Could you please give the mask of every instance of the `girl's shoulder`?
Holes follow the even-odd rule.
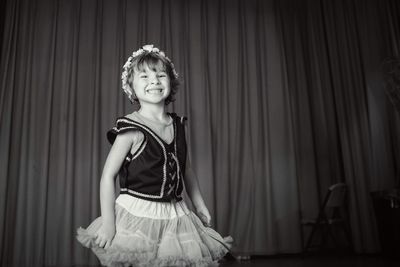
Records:
[[[120,120],[124,122],[127,120],[131,122],[142,124],[144,123],[143,118],[137,113],[139,112],[132,112],[134,113],[130,113],[122,117],[119,117]],[[167,112],[167,113],[173,120],[174,121],[181,122],[179,123],[184,124],[186,120],[187,122],[187,117],[185,116],[181,116],[174,112]],[[118,122],[118,119],[117,120]]]
[[[122,117],[118,117],[123,119],[125,119],[123,118],[128,119],[132,121],[137,121],[137,112],[133,112],[133,113],[126,114],[126,115]]]
[[[113,144],[118,135],[128,135],[135,140],[137,139],[141,139],[143,136],[140,125],[132,118],[126,116],[122,116],[117,118],[113,127],[109,130],[108,130],[106,135],[108,140],[111,144]]]
[[[181,124],[186,124],[187,118],[186,116],[181,116],[173,112],[169,113],[168,113],[173,119],[175,121],[180,123]]]

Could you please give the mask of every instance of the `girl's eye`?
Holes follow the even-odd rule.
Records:
[[[162,78],[167,76],[165,75],[167,74],[162,74],[164,73],[160,74],[157,76]]]
[[[147,78],[149,76],[145,75],[140,75],[139,78]]]

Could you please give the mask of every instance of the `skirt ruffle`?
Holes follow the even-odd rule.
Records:
[[[199,218],[187,208],[184,201],[165,203],[144,200],[127,195],[120,195],[117,199],[115,207],[116,221],[116,233],[110,247],[106,249],[99,247],[95,242],[96,234],[102,224],[101,216],[94,220],[87,229],[79,228],[77,232],[77,240],[86,247],[91,248],[99,259],[102,265],[113,267],[142,266],[212,266],[228,252],[232,241],[231,237],[223,238],[211,228],[205,227]]]

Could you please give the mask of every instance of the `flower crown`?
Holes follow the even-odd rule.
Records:
[[[122,83],[122,87],[123,91],[127,94],[131,102],[135,101],[132,98],[133,92],[133,88],[130,87],[128,79],[129,79],[129,72],[132,71],[133,63],[135,59],[143,54],[147,53],[155,53],[159,55],[165,59],[170,65],[175,79],[178,79],[178,75],[172,62],[165,54],[164,52],[155,47],[151,44],[147,44],[149,45],[144,45],[143,47],[132,53],[132,54],[128,59],[124,65],[123,67],[123,71],[121,77]]]

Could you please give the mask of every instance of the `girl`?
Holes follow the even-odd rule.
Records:
[[[79,228],[77,238],[83,245],[92,249],[104,266],[203,266],[215,263],[228,252],[232,241],[231,237],[223,238],[210,227],[211,217],[200,192],[197,178],[190,166],[186,153],[185,118],[165,111],[166,105],[173,101],[178,85],[178,77],[173,64],[163,52],[151,45],[147,45],[132,54],[124,66],[122,76],[122,88],[132,102],[137,100],[141,106],[139,110],[117,119],[115,127],[107,132],[107,137],[112,146],[105,163],[100,183],[101,216],[92,222],[87,229]],[[195,208],[197,216],[188,209],[182,197],[184,187]],[[120,195],[115,199],[114,182],[118,173],[120,180]]]

